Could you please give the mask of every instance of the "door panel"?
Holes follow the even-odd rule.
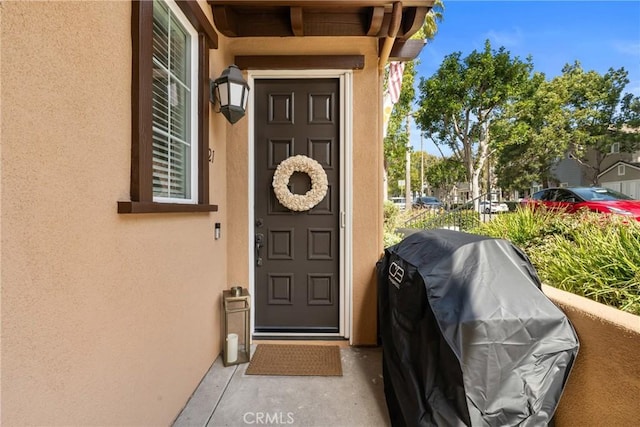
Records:
[[[256,246],[255,287],[255,331],[260,332],[327,333],[339,332],[340,283],[339,264],[339,208],[340,204],[339,173],[339,79],[265,79],[255,81],[255,201],[256,235],[263,236],[261,244]],[[328,189],[326,197],[308,212],[293,212],[281,205],[275,196],[272,186],[273,175],[279,163],[293,155],[304,155],[314,159],[321,164],[328,178]],[[304,194],[312,187],[308,174],[296,172],[290,177],[289,188],[292,193]]]

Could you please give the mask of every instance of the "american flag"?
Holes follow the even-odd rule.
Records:
[[[389,69],[388,92],[391,98],[391,101],[394,105],[398,100],[400,95],[404,68],[404,62],[394,62],[390,62]]]

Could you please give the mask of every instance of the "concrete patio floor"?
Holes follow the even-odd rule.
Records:
[[[382,372],[382,351],[381,347],[373,348],[352,347],[340,345],[343,377],[299,376],[262,376],[245,374],[248,364],[225,367],[218,357],[174,423],[173,427],[267,425],[318,426],[385,426],[390,425],[384,396]]]

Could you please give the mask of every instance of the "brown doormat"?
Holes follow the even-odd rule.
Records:
[[[310,376],[342,376],[342,371],[340,350],[338,346],[311,345],[258,344],[245,374],[254,375]]]

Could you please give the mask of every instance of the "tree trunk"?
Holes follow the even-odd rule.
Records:
[[[483,169],[486,160],[488,156],[489,136],[489,130],[488,132],[489,124],[487,120],[482,126],[482,130],[478,146],[477,163],[470,163],[473,165],[472,180],[472,193],[476,210],[479,210],[479,198],[481,194],[480,189],[480,175]]]

